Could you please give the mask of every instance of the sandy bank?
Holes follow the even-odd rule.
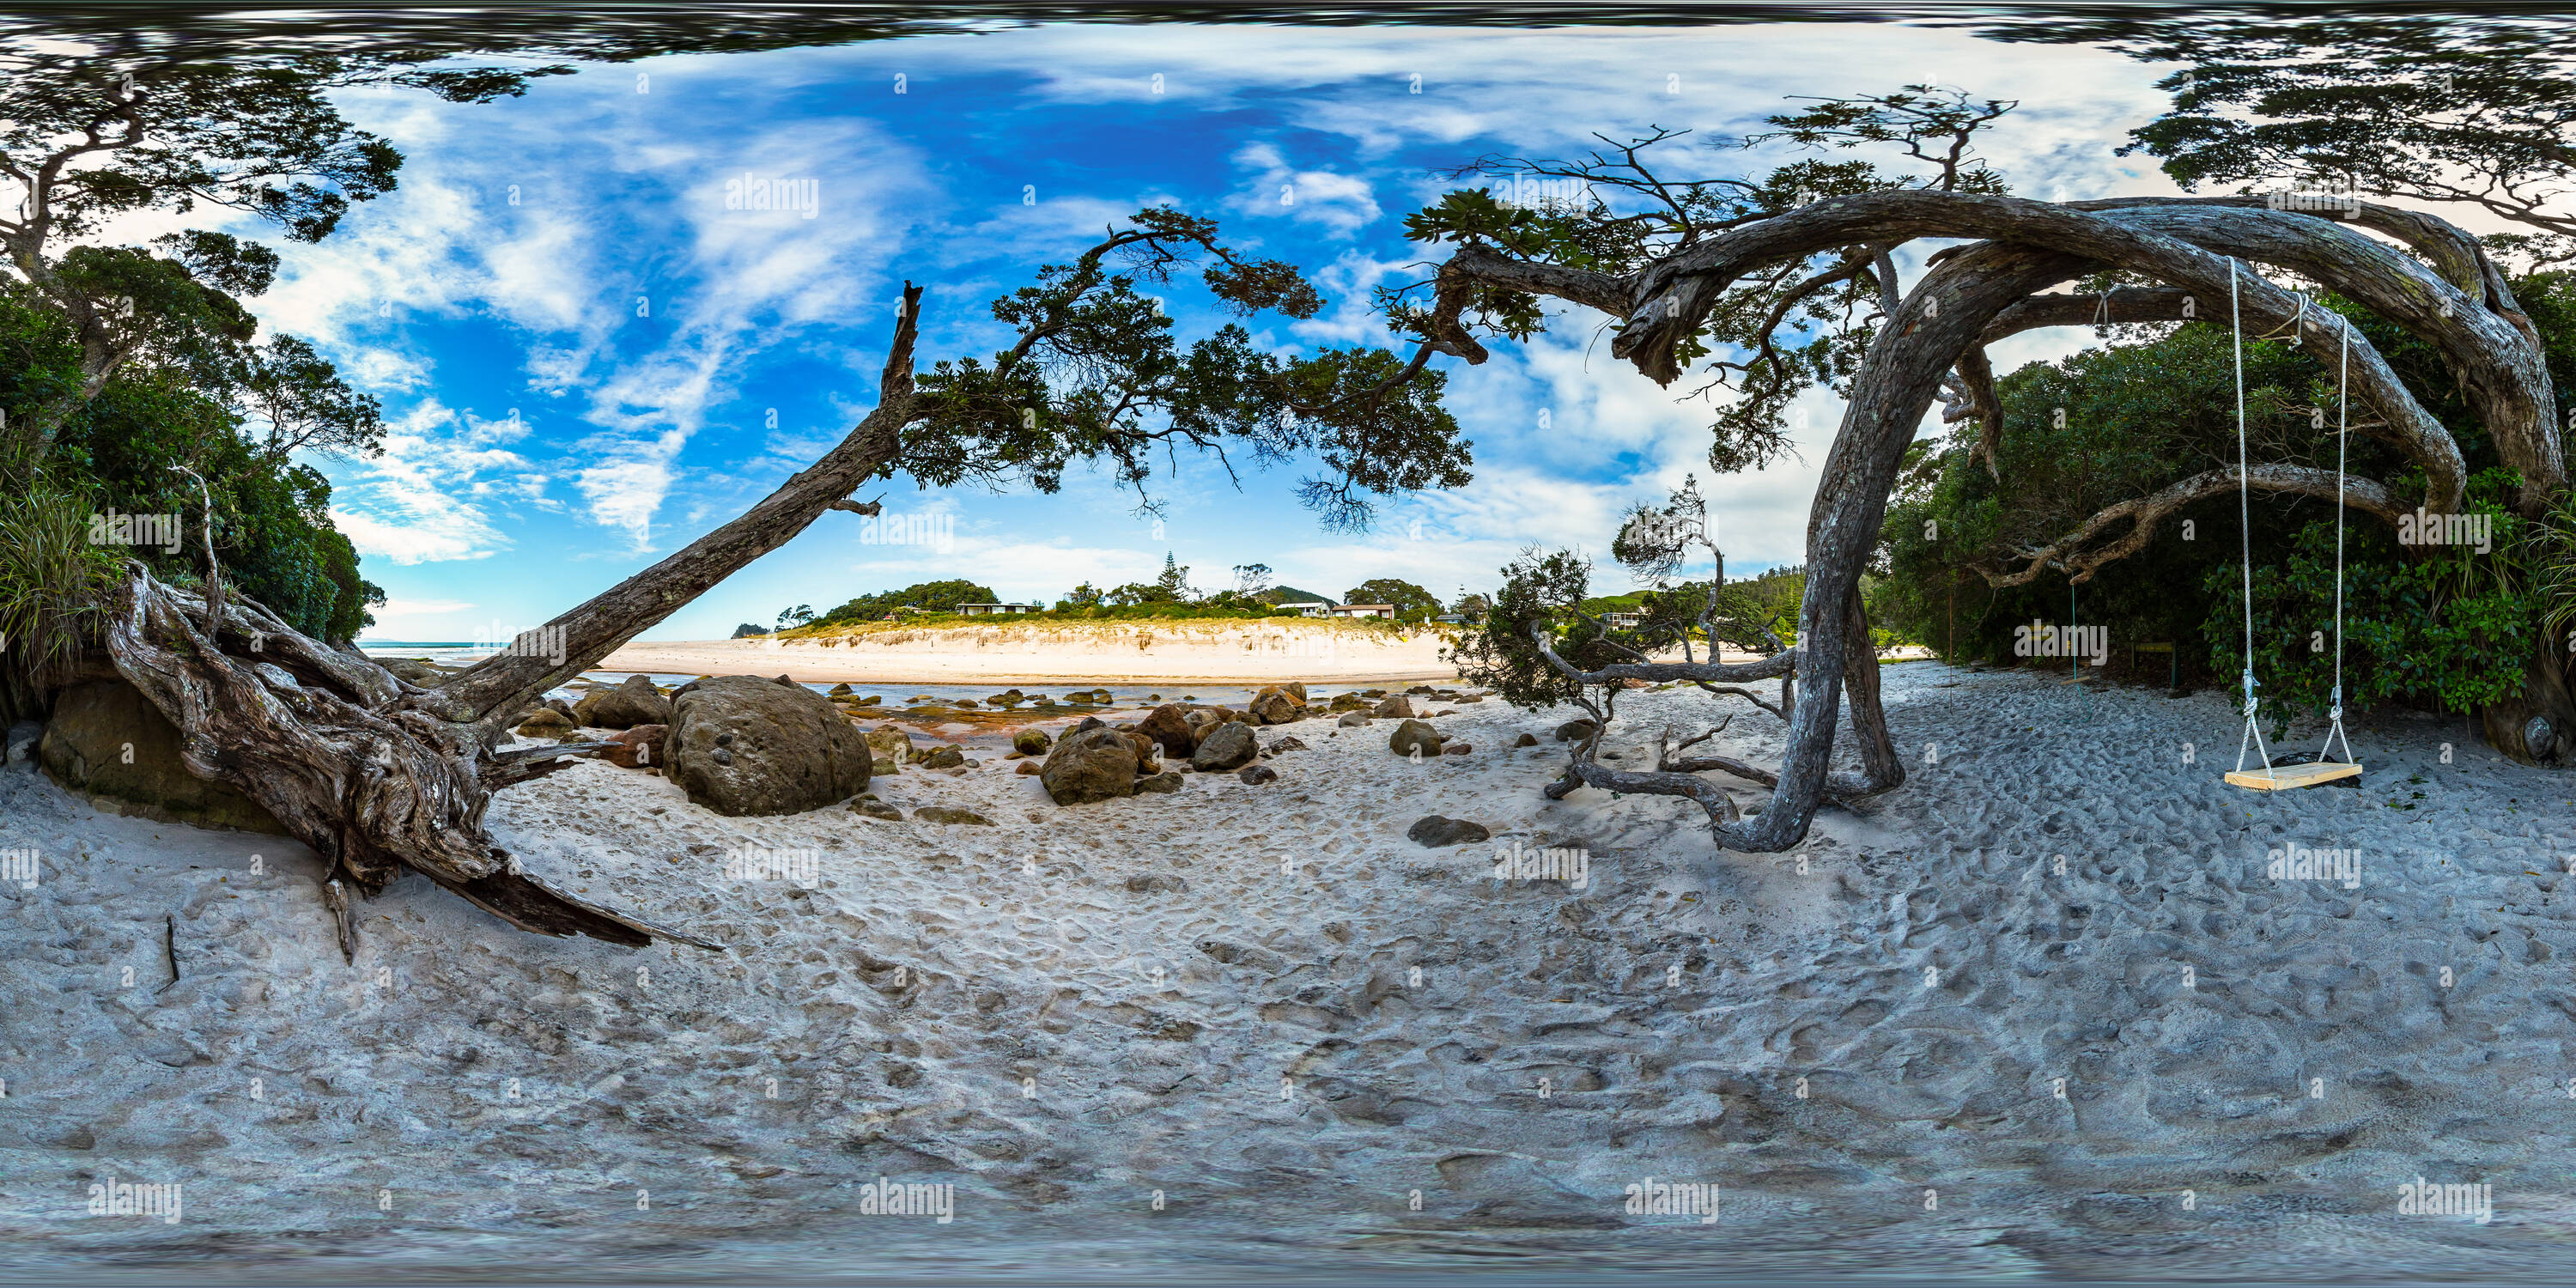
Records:
[[[1201,622],[1149,621],[970,625],[866,630],[814,637],[722,641],[630,643],[604,660],[598,669],[614,671],[783,674],[800,681],[892,682],[1117,683],[1175,680],[1253,684],[1286,680],[1380,682],[1454,679],[1455,671],[1441,659],[1453,636],[1433,628],[1401,634],[1354,623],[1280,619]]]

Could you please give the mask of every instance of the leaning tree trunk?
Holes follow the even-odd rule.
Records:
[[[525,872],[485,831],[483,819],[492,791],[566,767],[577,745],[494,751],[512,717],[742,567],[790,540],[829,509],[876,512],[848,496],[894,458],[913,405],[912,355],[920,290],[908,284],[874,410],[830,452],[740,517],[547,624],[549,646],[561,631],[561,662],[508,649],[436,687],[412,686],[353,651],[322,645],[238,594],[208,602],[165,586],[136,564],[116,592],[104,643],[115,668],[177,726],[190,772],[239,787],[325,860],[324,896],[336,915],[343,952],[355,956],[350,894],[373,896],[408,867],[522,929],[641,946],[661,937],[714,946],[586,903]]]

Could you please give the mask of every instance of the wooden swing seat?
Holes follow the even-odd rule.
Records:
[[[2226,783],[2256,790],[2287,790],[2310,787],[2346,778],[2359,777],[2363,768],[2356,763],[2314,762],[2272,767],[2270,771],[2236,771],[2225,774]]]

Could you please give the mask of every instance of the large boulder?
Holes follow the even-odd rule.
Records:
[[[1190,755],[1194,749],[1194,738],[1190,722],[1177,704],[1165,704],[1157,707],[1137,725],[1137,731],[1157,742],[1166,754],[1178,757]]]
[[[264,808],[235,786],[194,776],[180,759],[180,733],[138,690],[121,680],[101,680],[76,685],[62,692],[36,748],[36,759],[57,784],[92,796],[120,813],[167,821],[284,835],[287,831]]]
[[[673,699],[665,774],[699,804],[730,816],[795,814],[845,800],[868,787],[872,766],[871,748],[860,732],[821,695],[799,685],[746,676],[724,676],[690,682]]]
[[[1303,717],[1306,711],[1302,699],[1280,686],[1266,686],[1257,692],[1248,705],[1249,714],[1260,723],[1271,725],[1290,723]],[[1292,686],[1302,692],[1303,685]]]
[[[1401,723],[1390,737],[1390,747],[1396,754],[1411,756],[1417,749],[1426,757],[1439,755],[1444,737],[1430,725],[1420,720],[1408,719]]]
[[[581,726],[608,729],[624,729],[647,724],[670,724],[674,722],[674,704],[661,694],[648,675],[632,675],[613,689],[594,690],[575,705],[574,717]]]
[[[1399,694],[1387,697],[1376,705],[1372,714],[1378,717],[1404,719],[1411,719],[1417,714],[1406,696]]]
[[[1228,722],[1214,727],[1199,744],[1192,757],[1193,769],[1200,772],[1232,771],[1250,763],[1258,754],[1257,740],[1251,726],[1242,722]]]
[[[1134,739],[1120,731],[1098,724],[1071,732],[1057,741],[1040,770],[1041,784],[1057,805],[1075,805],[1133,795],[1139,760]]]

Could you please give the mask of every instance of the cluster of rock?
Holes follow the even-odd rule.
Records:
[[[1185,773],[1235,772],[1241,781],[1254,784],[1277,781],[1275,769],[1254,763],[1265,754],[1255,729],[1293,723],[1313,715],[1302,682],[1262,687],[1240,711],[1225,706],[1178,703],[1160,704],[1135,723],[1113,727],[1095,718],[1086,718],[1049,747],[1040,731],[1022,731],[1038,740],[1018,748],[1029,755],[1044,749],[1045,758],[1035,771],[1052,800],[1061,805],[1081,804],[1145,793],[1179,791]],[[1304,745],[1287,738],[1267,749],[1273,755]]]

